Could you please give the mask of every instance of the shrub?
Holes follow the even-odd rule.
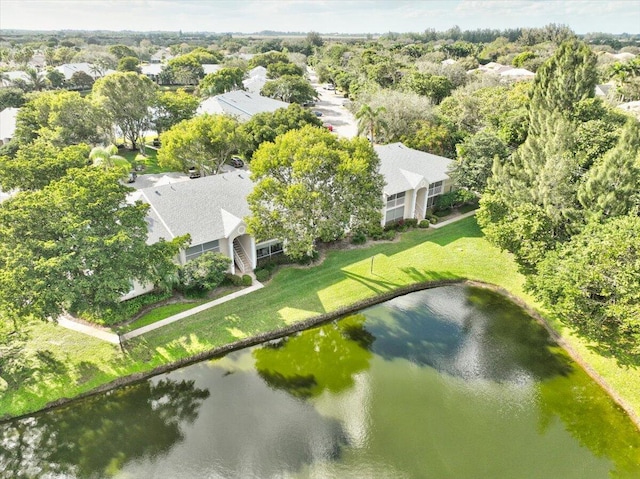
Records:
[[[251,286],[253,281],[251,277],[251,276],[245,274],[245,275],[242,276],[242,285],[245,286]]]
[[[414,218],[410,218],[405,220],[404,223],[407,228],[414,228],[417,226],[418,222],[418,220]]]
[[[376,225],[376,226],[371,227],[368,232],[369,236],[374,240],[378,240],[382,239],[382,236],[384,232],[384,228],[380,225]]]
[[[108,325],[114,325],[130,319],[142,310],[146,306],[154,304],[169,298],[173,295],[169,290],[164,292],[154,291],[113,305],[112,307],[98,313],[92,312],[81,312],[77,313],[81,318],[94,323]]]
[[[268,280],[271,276],[271,272],[269,269],[265,268],[255,269],[255,274],[257,281],[263,282]]]
[[[205,291],[213,289],[219,285],[225,278],[225,273],[231,263],[231,259],[220,253],[207,252],[188,262],[180,268],[179,272],[180,284],[181,288],[185,291],[203,290]]]
[[[421,228],[429,228],[430,224],[431,224],[429,220],[427,219],[423,219],[418,223],[418,227]]]
[[[389,229],[391,230],[387,230],[383,233],[382,238],[385,240],[391,240],[395,239],[397,231],[393,229]]]
[[[241,276],[230,273],[226,273],[225,275],[225,279],[224,280],[225,284],[235,286],[241,286],[243,281]]]
[[[363,244],[366,242],[367,238],[366,234],[362,231],[357,231],[352,234],[351,241],[351,243],[354,244],[358,245]]]

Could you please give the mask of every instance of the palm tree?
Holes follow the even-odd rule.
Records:
[[[364,104],[355,115],[358,122],[358,136],[366,131],[369,135],[369,139],[373,145],[377,134],[384,132],[387,128],[387,124],[380,115],[387,110],[381,106],[373,110],[371,106]]]
[[[128,160],[123,157],[118,155],[118,149],[114,144],[105,147],[101,146],[94,147],[89,154],[89,158],[92,162],[93,166],[108,170],[106,169],[116,168],[122,170],[123,175],[127,175],[131,169],[131,165]]]
[[[28,68],[25,72],[26,72],[28,78],[27,82],[31,89],[35,91],[41,91],[47,84],[45,75],[32,68]]]

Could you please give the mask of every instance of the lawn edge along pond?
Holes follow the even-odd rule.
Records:
[[[455,283],[468,283],[493,289],[523,308],[546,328],[558,344],[600,384],[627,413],[640,430],[640,391],[636,370],[619,366],[613,358],[604,358],[589,348],[589,344],[549,317],[523,288],[525,278],[519,273],[511,256],[490,245],[484,238],[474,218],[470,217],[439,229],[417,230],[404,233],[400,239],[344,250],[329,250],[320,264],[309,267],[287,267],[278,272],[264,288],[249,295],[228,302],[127,342],[123,352],[119,347],[46,323],[32,323],[29,338],[17,354],[19,378],[11,385],[0,385],[0,416],[3,420],[24,416],[135,382],[206,359],[222,356],[232,351],[297,332],[401,295],[420,290]]]

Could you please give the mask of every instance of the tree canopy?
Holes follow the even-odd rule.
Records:
[[[339,139],[325,129],[309,126],[297,130],[292,130],[276,138],[274,143],[263,143],[254,155],[251,167],[251,175],[256,185],[248,200],[252,213],[247,222],[249,230],[259,240],[282,238],[286,255],[295,259],[313,255],[316,247],[316,240],[331,241],[341,237],[347,229],[367,229],[380,225],[381,218],[383,178],[378,171],[379,160],[370,143],[365,138]]]
[[[0,315],[5,320],[34,317],[42,319],[55,318],[64,311],[99,311],[116,303],[121,296],[131,290],[131,280],[155,281],[154,272],[161,261],[171,262],[183,237],[175,242],[173,250],[162,258],[154,252],[167,244],[147,245],[147,226],[145,219],[148,206],[141,203],[127,204],[126,196],[130,189],[118,181],[120,173],[92,168],[70,169],[65,176],[36,191],[19,193],[0,204]]]
[[[157,104],[157,109],[155,113],[154,124],[159,134],[162,133],[181,121],[192,118],[195,114],[199,104],[198,98],[181,89],[174,91],[164,91],[158,93]]]
[[[158,151],[158,162],[162,167],[185,171],[194,166],[202,175],[211,174],[217,174],[224,163],[230,159],[231,155],[243,149],[247,137],[236,120],[226,115],[209,115],[205,114],[180,122],[161,135],[162,148]]]
[[[275,80],[270,81],[265,84],[261,91],[262,95],[289,103],[295,103],[302,104],[310,102],[317,98],[317,93],[308,80],[300,76],[294,75],[284,75]]]
[[[155,104],[157,86],[146,76],[132,72],[118,72],[99,79],[95,83],[92,92],[92,96],[97,104],[104,112],[107,120],[120,129],[125,139],[131,143],[134,150],[142,139],[142,133],[150,125],[150,113],[149,108]]]

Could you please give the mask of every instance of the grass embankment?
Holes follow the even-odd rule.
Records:
[[[404,233],[399,241],[343,251],[330,251],[321,265],[308,268],[284,268],[263,289],[220,305],[130,341],[125,355],[118,347],[48,324],[35,324],[32,329],[32,337],[23,347],[17,362],[22,367],[21,376],[0,395],[0,415],[17,415],[40,409],[51,401],[80,394],[121,376],[150,370],[158,366],[198,354],[240,339],[283,327],[414,283],[447,279],[466,278],[498,285],[535,307],[533,300],[523,289],[524,280],[509,255],[499,251],[486,241],[472,217],[440,229],[416,230]],[[613,362],[596,356],[584,346],[585,357],[613,388],[617,390],[636,411],[640,411],[640,386],[636,371],[621,369]]]

